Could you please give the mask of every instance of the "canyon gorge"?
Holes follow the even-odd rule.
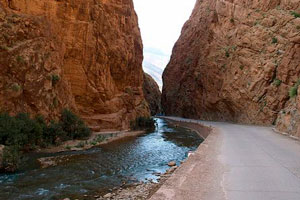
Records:
[[[0,199],[136,199],[150,199],[154,200],[169,199],[275,199],[299,199],[300,173],[300,146],[298,141],[273,132],[281,132],[299,140],[300,133],[300,0],[197,0],[191,15],[183,27],[179,38],[174,46],[170,60],[163,73],[163,86],[159,76],[163,70],[149,62],[144,62],[144,68],[150,75],[143,71],[143,58],[166,63],[169,57],[156,49],[144,48],[133,0],[0,0]]]
[[[149,116],[149,107],[143,96],[143,72],[142,68],[143,52],[143,47],[135,11],[131,0],[111,0],[107,1],[79,0],[63,0],[59,1],[49,0],[44,1],[36,0],[29,1],[25,0],[0,0],[0,64],[1,68],[0,77],[0,110],[12,114],[23,112],[31,113],[33,115],[42,114],[49,120],[58,118],[62,109],[67,108],[71,109],[78,114],[88,123],[93,130],[100,130],[113,129],[118,130],[129,129],[129,122],[140,116]]]
[[[294,136],[300,137],[300,100],[297,96],[300,76],[300,2],[296,0],[287,1],[279,0],[267,0],[263,1],[253,0],[215,0],[211,1],[205,0],[198,0],[190,18],[183,27],[181,36],[174,47],[172,57],[163,75],[162,106],[166,115],[206,120],[235,122],[240,123],[264,125],[275,125],[279,131],[287,132]]]
[[[50,1],[0,0],[0,18],[1,42],[0,51],[1,77],[0,108],[2,112],[16,113],[27,112],[33,115],[42,114],[49,120],[58,118],[63,108],[70,108],[82,117],[93,130],[128,130],[130,122],[139,116],[155,115],[163,110],[164,114],[205,120],[228,121],[240,123],[266,125],[275,125],[279,131],[287,132],[294,136],[300,136],[300,100],[297,95],[300,82],[300,33],[299,1],[216,0],[212,1],[198,0],[190,18],[185,24],[180,37],[174,47],[171,59],[163,74],[164,82],[162,96],[154,80],[142,71],[143,47],[137,17],[131,0],[90,1],[74,0]]]

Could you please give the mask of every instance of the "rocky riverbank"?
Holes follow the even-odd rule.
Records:
[[[145,182],[135,183],[131,185],[113,189],[112,191],[104,195],[94,195],[95,200],[125,200],[123,199],[130,200],[140,200],[149,199],[164,183],[175,171],[178,167],[179,166],[170,166],[170,168],[163,174],[158,173],[154,173],[154,175],[158,176],[158,182],[154,182],[153,180],[148,180],[148,182]]]

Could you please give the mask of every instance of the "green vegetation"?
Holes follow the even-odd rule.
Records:
[[[59,83],[60,79],[59,75],[54,74],[51,76],[52,84],[55,85],[57,84],[58,81]]]
[[[16,58],[17,62],[21,64],[25,63],[24,58],[22,56],[18,55]]]
[[[147,130],[151,130],[155,129],[155,125],[156,121],[154,119],[147,117],[137,117],[135,121],[131,121],[130,126],[131,124],[131,129],[134,130],[141,130],[145,129]]]
[[[21,154],[19,152],[19,147],[17,146],[8,146],[10,147],[5,147],[3,151],[2,163],[4,171],[8,172],[12,172],[16,171],[19,166],[20,162],[20,158]]]
[[[227,49],[225,49],[225,55],[226,57],[230,57],[229,50]]]
[[[44,120],[43,116],[38,116],[34,119],[30,118],[29,114],[25,113],[20,113],[15,116],[11,116],[6,113],[0,113],[0,144],[6,145],[7,152],[5,152],[4,166],[7,166],[6,171],[8,168],[14,171],[17,169],[17,160],[19,160],[22,151],[27,151],[35,149],[37,147],[45,147],[49,145],[57,145],[64,141],[68,140],[77,139],[82,139],[88,137],[91,133],[90,129],[87,127],[81,119],[69,110],[66,109],[62,111],[61,118],[58,122],[52,121],[48,124]]]
[[[81,142],[77,144],[76,147],[77,148],[82,148],[86,145],[85,144],[84,142]]]
[[[297,28],[295,29],[300,30],[300,26],[299,25],[295,27]]]
[[[0,47],[0,51],[1,50],[7,51],[8,49],[8,47],[1,45]]]
[[[296,12],[297,11],[292,11],[291,14],[292,15],[296,18],[300,18],[300,13]]]
[[[21,86],[19,84],[15,83],[11,86],[11,89],[16,92],[19,92],[21,90]]]
[[[297,96],[297,87],[292,87],[291,89],[290,87],[289,94],[290,98],[292,98],[296,96]]]
[[[273,81],[273,85],[276,85],[274,86],[279,87],[281,85],[282,81],[278,79],[276,79]]]
[[[278,39],[275,37],[273,37],[272,40],[272,44],[274,44],[278,43]]]
[[[65,147],[65,149],[70,150],[71,150],[72,147],[68,145]]]
[[[241,64],[239,68],[241,69],[239,70],[241,70],[245,69],[244,68],[243,64],[242,66]]]
[[[234,23],[234,19],[232,17],[230,20],[231,23]]]
[[[299,86],[300,86],[300,78],[295,84],[294,86],[290,88],[289,93],[290,98],[296,97],[298,95],[297,91]]]

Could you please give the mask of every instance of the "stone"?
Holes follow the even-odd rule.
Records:
[[[149,74],[145,73],[144,72],[144,77],[143,90],[145,97],[146,100],[149,106],[152,117],[153,116],[160,113],[161,111],[161,92],[157,83],[156,82]]]
[[[4,145],[0,145],[0,169],[2,169],[3,165],[2,163],[3,151],[5,147]]]
[[[176,162],[174,161],[170,161],[168,164],[169,168],[170,167],[176,166]]]
[[[62,109],[69,108],[79,115],[92,127],[101,127],[101,129],[128,129],[132,120],[139,116],[150,116],[149,109],[143,94],[143,72],[142,68],[143,52],[143,46],[137,19],[132,0],[121,1],[109,0],[105,1],[81,0],[76,0],[69,2],[47,0],[43,1],[33,1],[13,0],[13,8],[7,4],[8,0],[0,0],[1,33],[8,38],[0,37],[0,45],[4,50],[0,49],[0,110],[14,114],[21,112],[27,112],[34,116],[42,113],[48,121],[59,118]],[[12,15],[22,16],[14,23],[8,23]],[[59,81],[53,82],[53,76],[59,77]],[[7,22],[10,26],[4,26]]]
[[[111,198],[113,196],[112,193],[108,193],[102,197],[106,198]]]
[[[174,166],[169,169],[167,171],[168,174],[172,173],[179,167],[176,166]]]
[[[184,26],[180,37],[174,46],[171,59],[163,74],[162,108],[166,115],[206,120],[225,121],[250,124],[269,125],[281,123],[278,119],[280,111],[297,107],[298,102],[292,106],[294,98],[290,99],[288,92],[298,82],[300,71],[300,57],[299,30],[295,27],[300,26],[300,18],[292,18],[289,12],[291,8],[296,9],[300,6],[299,1],[293,3],[280,1],[245,1],[217,0],[207,1],[197,0],[192,15]],[[293,135],[297,135],[299,118],[297,113],[291,115],[291,120],[284,120],[284,115],[280,119],[285,122],[279,128]]]

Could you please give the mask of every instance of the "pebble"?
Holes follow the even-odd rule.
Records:
[[[113,195],[111,193],[108,193],[102,197],[106,198],[111,198]]]
[[[171,166],[176,166],[176,162],[174,161],[172,161],[168,163],[168,166],[173,167]]]

